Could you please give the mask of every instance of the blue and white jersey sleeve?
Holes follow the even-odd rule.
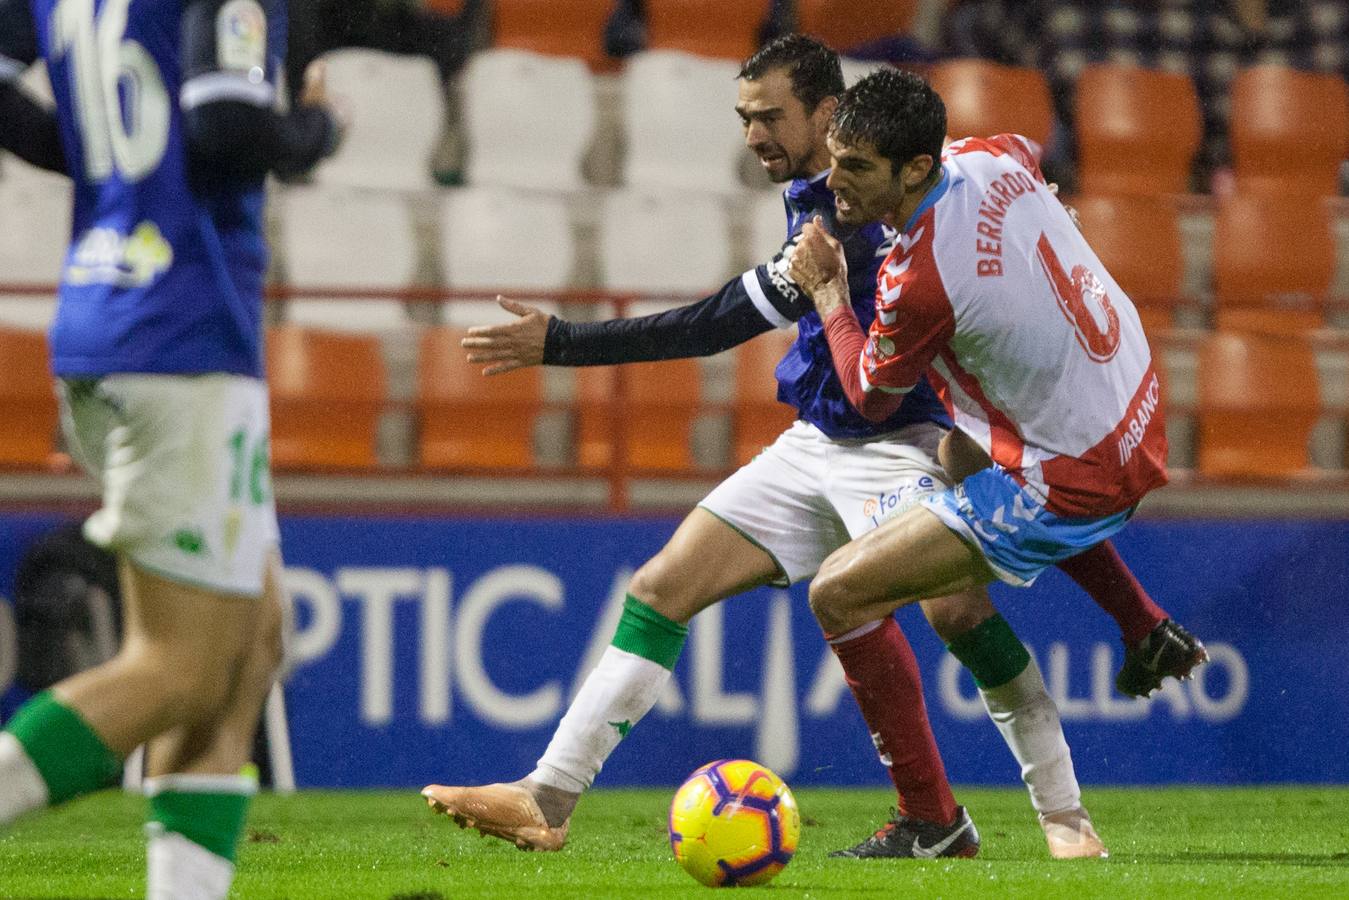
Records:
[[[188,111],[209,103],[224,101],[235,102],[270,110],[276,105],[277,79],[284,48],[273,44],[284,40],[285,12],[281,0],[195,0],[185,9],[183,21],[183,81],[179,97],[182,110]]]

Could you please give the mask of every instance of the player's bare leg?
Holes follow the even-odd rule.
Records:
[[[250,759],[258,720],[282,659],[282,597],[280,559],[271,555],[262,598],[234,598],[233,602],[257,606],[251,639],[230,680],[231,693],[219,716],[166,731],[147,745],[147,777],[145,785],[152,812],[148,850],[147,897],[151,900],[225,897],[233,877],[235,846],[242,830],[249,798],[256,788],[255,779],[240,772]]]
[[[254,606],[239,598],[222,596],[166,580],[139,569],[123,559],[120,564],[123,596],[125,637],[119,653],[107,663],[63,681],[21,708],[0,740],[0,767],[5,787],[0,793],[0,817],[6,822],[27,810],[57,804],[113,783],[120,774],[120,761],[134,748],[175,726],[206,721],[220,714],[229,696],[231,681],[253,633]]]
[[[712,514],[698,507],[689,514],[663,549],[636,572],[614,641],[586,680],[559,725],[535,772],[518,782],[477,787],[429,786],[422,791],[432,809],[450,816],[462,826],[513,842],[522,849],[558,850],[565,844],[571,812],[613,749],[657,700],[681,651],[689,619],[699,611],[727,597],[768,582],[780,573],[773,557]]]

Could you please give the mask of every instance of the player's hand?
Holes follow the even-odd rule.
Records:
[[[788,267],[788,276],[798,285],[813,297],[824,284],[838,279],[846,283],[847,275],[847,265],[841,243],[826,230],[821,217],[816,216],[803,227],[801,238],[796,245]]]
[[[334,152],[345,137],[350,120],[350,111],[347,104],[330,96],[326,81],[326,61],[317,58],[306,67],[303,86],[298,98],[298,103],[303,106],[319,107],[325,110],[333,123],[335,132],[327,156]]]
[[[542,363],[549,320],[551,316],[534,307],[499,296],[496,301],[502,308],[519,318],[501,325],[471,327],[460,345],[466,349],[468,362],[487,364],[483,370],[485,376],[497,375]]]
[[[1082,231],[1082,225],[1077,210],[1072,206],[1059,200],[1079,231]],[[1056,183],[1048,183],[1047,187],[1051,194],[1057,197],[1059,192],[1059,185]]]

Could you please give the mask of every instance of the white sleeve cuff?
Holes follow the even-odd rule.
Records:
[[[0,54],[0,82],[5,82],[14,80],[20,77],[27,67],[27,66],[19,61]]]
[[[277,99],[275,86],[265,81],[253,81],[245,74],[230,72],[211,72],[191,78],[183,84],[180,93],[180,105],[185,111],[207,103],[223,100],[237,101],[264,108],[271,108]]]
[[[756,269],[751,269],[742,274],[741,278],[742,284],[756,309],[763,315],[766,320],[776,328],[785,329],[792,327],[793,323],[781,314],[772,304],[767,297],[759,281]]]

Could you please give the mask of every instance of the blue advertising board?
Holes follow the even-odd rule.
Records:
[[[531,770],[568,701],[611,637],[631,571],[657,551],[678,523],[662,519],[408,519],[289,517],[281,523],[296,626],[286,691],[298,784],[313,787],[419,786],[427,782],[476,783],[517,778]],[[1119,549],[1160,603],[1205,640],[1213,659],[1191,683],[1171,683],[1151,700],[1128,700],[1112,691],[1122,652],[1114,623],[1056,570],[1025,591],[994,586],[994,601],[1034,653],[1060,709],[1080,780],[1093,784],[1349,782],[1349,682],[1349,521],[1139,520],[1117,537]],[[599,778],[606,785],[670,784],[709,758],[755,757],[800,784],[883,784],[886,780],[859,714],[798,588],[754,591],[697,616],[670,690],[618,748]],[[898,614],[923,668],[928,709],[954,783],[1017,784],[1017,769],[985,714],[970,679],[946,652],[915,608]],[[58,520],[48,516],[0,516],[0,592],[8,596],[14,561],[25,544]],[[0,695],[12,683],[13,618],[0,608]]]

